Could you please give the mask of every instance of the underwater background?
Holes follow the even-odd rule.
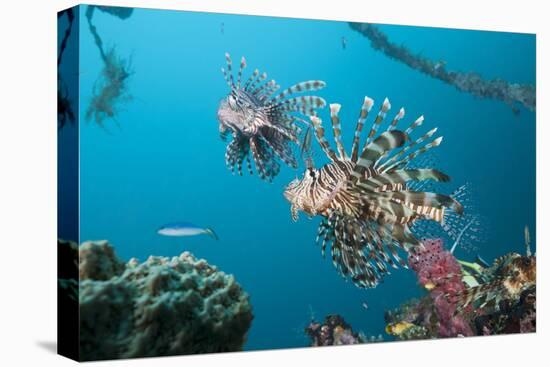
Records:
[[[109,239],[122,259],[146,260],[148,256],[176,256],[187,250],[234,276],[250,296],[254,317],[245,350],[307,346],[304,329],[313,314],[317,319],[329,314],[341,314],[356,329],[371,335],[384,334],[384,311],[422,294],[413,271],[404,269],[393,270],[376,289],[359,289],[339,276],[328,257],[323,259],[315,240],[319,218],[309,219],[302,215],[296,224],[291,219],[289,205],[282,195],[285,186],[304,171],[284,167],[271,184],[247,174],[233,176],[224,163],[226,144],[220,140],[216,113],[220,100],[229,92],[220,69],[225,66],[224,52],[229,52],[235,63],[244,55],[247,61],[246,77],[256,67],[285,87],[307,79],[325,80],[327,87],[316,93],[331,103],[341,103],[342,134],[345,146],[350,147],[357,116],[365,94],[375,99],[375,108],[388,96],[393,106],[390,116],[403,105],[407,123],[424,114],[424,130],[438,127],[445,140],[436,151],[438,167],[453,178],[445,187],[450,192],[466,182],[471,186],[477,214],[483,219],[484,238],[477,248],[460,248],[454,253],[458,258],[473,261],[478,254],[488,261],[511,251],[523,253],[523,227],[527,225],[536,248],[535,205],[535,113],[520,106],[518,114],[502,101],[478,98],[410,68],[372,48],[367,39],[342,22],[138,9],[125,21],[97,11],[93,19],[107,49],[114,47],[117,53],[129,58],[128,97],[114,116],[98,124],[84,118],[104,64],[85,18],[84,6],[79,9],[80,32],[74,32],[67,51],[66,59],[78,51],[80,63],[71,75],[79,80],[78,90],[68,90],[79,103],[79,122],[60,130],[59,141],[74,144],[75,130],[79,129],[80,186],[73,196],[80,195],[80,234],[68,233],[60,222],[60,237],[79,241]],[[475,71],[489,79],[499,78],[518,83],[535,83],[535,35],[382,25],[378,27],[394,41],[435,60],[444,60],[452,70]],[[157,235],[160,225],[183,220],[215,229],[220,241],[205,236],[172,238]],[[321,119],[329,121],[328,107],[320,112]],[[316,154],[316,162],[322,163],[322,155]]]

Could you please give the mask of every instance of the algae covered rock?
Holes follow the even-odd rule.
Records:
[[[141,264],[135,258],[124,264],[116,258],[112,246],[104,242],[86,242],[80,246],[80,356],[82,360],[125,358],[168,355],[237,351],[242,349],[253,317],[249,298],[232,275],[227,275],[205,261],[196,259],[189,251],[172,258],[152,256]]]

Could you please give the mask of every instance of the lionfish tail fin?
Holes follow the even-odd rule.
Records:
[[[457,247],[468,248],[474,248],[482,239],[482,228],[481,217],[477,214],[472,205],[470,184],[464,184],[457,188],[450,196],[456,204],[456,209],[445,211],[441,225],[446,234],[454,241],[450,251],[453,253]]]
[[[448,207],[443,208],[441,219],[438,223],[425,220],[416,221],[413,226],[413,231],[420,237],[445,237],[449,239],[449,243],[452,243],[450,250],[453,254],[458,247],[470,252],[475,252],[482,241],[483,243],[484,233],[483,229],[484,225],[482,217],[478,214],[471,197],[472,195],[469,184],[465,184],[456,189],[449,197]]]

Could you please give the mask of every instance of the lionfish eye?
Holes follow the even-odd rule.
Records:
[[[313,169],[309,168],[311,169],[308,169],[308,173],[310,177],[314,178],[316,177],[316,173]]]
[[[238,101],[236,97],[232,93],[228,98],[228,103],[231,108],[236,108],[238,104]]]

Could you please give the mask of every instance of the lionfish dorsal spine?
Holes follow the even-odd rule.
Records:
[[[246,60],[244,56],[241,59],[240,65],[238,73],[237,84],[237,88],[240,89],[241,85],[241,80],[243,71],[246,66]]]
[[[255,82],[259,75],[259,70],[257,69],[255,69],[251,75],[249,77],[243,88],[244,90],[248,90],[252,84],[253,83]]]
[[[374,163],[384,154],[388,151],[403,146],[408,137],[404,132],[397,130],[393,130],[391,131],[387,131],[378,136],[375,140],[365,146],[354,168],[350,178],[351,182],[354,183],[359,179],[365,177],[365,171],[374,169]]]
[[[325,132],[322,126],[322,122],[320,118],[316,116],[310,116],[310,120],[314,128],[315,132],[316,138],[319,144],[324,152],[331,161],[334,162],[338,160],[337,154],[333,151],[325,137]]]
[[[399,122],[405,115],[405,109],[402,107],[401,107],[397,114],[394,117],[391,123],[388,127],[387,131],[389,131],[394,130]]]
[[[367,140],[365,144],[366,145],[370,144],[370,143],[376,134],[377,131],[379,127],[384,120],[388,111],[391,109],[391,104],[388,99],[389,98],[385,98],[381,106],[369,133],[367,136]]]
[[[367,118],[369,113],[373,106],[374,102],[370,97],[366,96],[365,95],[363,104],[361,108],[355,130],[354,135],[351,152],[351,162],[357,162],[359,152],[361,135],[364,124]]]
[[[338,115],[341,108],[341,104],[334,103],[329,106],[330,110],[331,120],[334,140],[336,145],[340,160],[344,160],[348,159],[348,157],[342,142],[341,135],[341,124],[340,119]]]
[[[229,77],[227,78],[226,79],[226,80],[230,86],[230,88],[234,88],[234,80],[232,70],[232,61],[229,53],[226,52],[225,55],[227,68],[227,72],[225,75]]]
[[[433,147],[437,146],[441,143],[442,137],[440,137],[440,140],[436,142],[437,138],[433,141],[436,143],[425,150],[421,149],[408,155],[407,153],[431,138],[437,131],[437,126],[422,136],[411,142],[404,148],[382,164],[377,165],[377,169],[381,172],[386,172],[391,170],[396,167],[403,166],[425,152]],[[401,157],[405,157],[404,158],[400,160]],[[377,162],[380,163],[381,161]]]
[[[434,169],[424,169],[403,169],[386,172],[368,178],[360,183],[372,190],[383,191],[388,191],[386,190],[394,191],[398,188],[397,185],[403,185],[398,187],[402,189],[408,181],[418,181],[433,180],[437,182],[446,182],[450,181],[450,177],[442,172]]]
[[[310,115],[310,116],[315,114],[315,108],[322,108],[326,103],[323,98],[316,96],[302,96],[285,100],[273,105],[268,106],[267,109],[271,111],[275,110],[280,113],[281,112],[299,112],[305,115]]]
[[[321,89],[325,87],[326,83],[320,80],[310,80],[306,81],[303,81],[289,87],[273,98],[271,101],[272,104],[277,104],[282,101],[289,96],[298,93],[309,91],[316,91]]]
[[[263,86],[263,84],[262,83],[267,79],[268,75],[266,72],[264,72],[259,75],[259,76],[249,88],[251,94],[256,95]]]
[[[386,131],[392,131],[396,129],[397,125],[402,118],[403,118],[405,114],[405,110],[402,106],[396,115],[395,115],[390,124],[387,128]],[[379,164],[379,163],[386,159],[390,153],[390,151],[386,151],[375,163],[374,165],[376,168]],[[409,136],[408,132],[407,134],[406,132],[407,136]]]

